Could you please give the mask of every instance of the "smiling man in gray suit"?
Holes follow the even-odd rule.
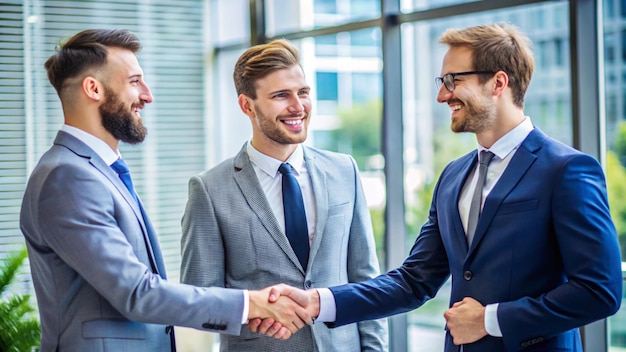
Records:
[[[285,283],[305,289],[360,281],[376,276],[379,272],[370,217],[355,161],[350,156],[303,146],[311,116],[310,89],[306,82],[296,49],[286,40],[277,40],[267,44],[254,46],[242,54],[235,66],[234,77],[240,110],[250,118],[253,131],[251,139],[234,158],[225,161],[201,175],[192,177],[189,184],[189,198],[183,220],[181,281],[195,285],[256,289],[279,283]],[[251,332],[244,324],[240,337],[221,335],[221,351],[308,351],[387,351],[387,322],[383,319],[348,325],[338,329],[330,329],[323,324],[307,326],[286,341],[274,339]],[[282,176],[284,163],[291,165],[301,191],[306,219],[298,220],[303,226],[304,243],[294,245],[285,224],[289,215],[283,212],[293,207],[283,205]]]
[[[42,335],[40,352],[85,352],[157,352],[175,350],[172,324],[228,334],[240,334],[240,325],[250,317],[272,318],[266,322],[286,321],[289,330],[281,329],[275,337],[287,337],[311,319],[290,300],[270,307],[264,302],[268,296],[267,291],[230,290],[222,288],[201,288],[166,281],[161,251],[153,229],[140,200],[120,166],[119,141],[135,144],[141,142],[147,134],[140,113],[143,107],[153,99],[135,55],[141,46],[137,37],[126,30],[87,30],[77,34],[61,45],[58,52],[50,57],[45,65],[50,80],[61,100],[65,122],[51,147],[41,158],[31,175],[24,196],[19,224],[26,239],[41,320]]]

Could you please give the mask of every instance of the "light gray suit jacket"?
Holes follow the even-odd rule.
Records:
[[[60,130],[52,147],[42,157],[32,173],[25,192],[20,217],[20,226],[26,239],[32,276],[39,308],[42,331],[41,351],[85,352],[124,351],[141,352],[170,351],[170,340],[165,331],[165,324],[181,325],[210,331],[239,334],[243,309],[243,293],[238,290],[198,288],[166,281],[151,269],[151,256],[161,248],[149,248],[145,223],[138,206],[115,172],[91,149],[81,141]]]
[[[316,205],[316,225],[311,247],[308,269],[302,267],[277,221],[269,205],[244,146],[236,156],[221,163],[207,172],[191,178],[189,185],[189,199],[183,219],[181,281],[201,286],[231,287],[244,289],[259,289],[275,284],[284,283],[303,289],[332,286],[337,284],[360,281],[376,276],[379,272],[370,217],[355,161],[350,156],[304,147],[304,158],[310,177]],[[387,321],[383,319],[361,322],[334,329],[320,323],[305,327],[285,342],[251,332],[245,324],[239,337],[221,335],[221,351],[267,351],[278,352],[319,351],[323,352],[387,351]]]

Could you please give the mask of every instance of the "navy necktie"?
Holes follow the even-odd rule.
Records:
[[[285,231],[288,239],[304,270],[307,268],[309,253],[309,240],[306,216],[301,190],[298,182],[295,176],[292,172],[293,170],[291,164],[284,163],[278,168],[282,175],[282,185],[283,201],[285,220]]]
[[[119,177],[134,198],[139,207],[146,226],[149,242],[152,249],[152,256],[154,259],[156,268],[152,268],[163,278],[166,278],[165,266],[159,243],[155,232],[142,204],[139,200],[133,185],[129,169],[123,160],[119,157],[111,166],[112,169],[118,173]]]
[[[468,219],[467,232],[468,245],[472,243],[478,221],[482,208],[482,195],[483,189],[486,179],[487,169],[490,162],[495,155],[491,152],[484,150],[480,153],[479,168],[479,174],[477,182],[471,202]]]

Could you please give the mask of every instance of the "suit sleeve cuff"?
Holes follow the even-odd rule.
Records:
[[[243,296],[244,302],[243,309],[242,324],[246,324],[248,323],[249,305],[249,294],[248,290],[243,290]]]
[[[485,327],[486,332],[491,336],[496,337],[502,337],[502,333],[500,328],[498,319],[497,315],[498,303],[493,304],[488,304],[485,309],[485,315],[484,319]]]
[[[320,303],[320,311],[318,317],[314,320],[322,322],[334,322],[336,319],[336,306],[334,296],[331,291],[327,288],[319,288],[317,290],[319,295]]]

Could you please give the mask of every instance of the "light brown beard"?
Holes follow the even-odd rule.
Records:
[[[255,105],[255,110],[257,114],[258,127],[261,133],[268,139],[276,143],[286,145],[298,144],[302,143],[306,140],[308,133],[308,122],[310,117],[310,113],[306,114],[303,119],[302,131],[296,135],[291,135],[285,132],[278,126],[283,123],[278,122],[279,117],[273,120],[266,118],[262,111]]]
[[[483,95],[472,97],[467,103],[463,103],[464,116],[462,122],[456,122],[453,120],[451,127],[452,131],[457,133],[464,132],[479,133],[484,131],[492,126],[495,120],[496,113],[494,104],[489,99],[483,98],[485,96]]]

